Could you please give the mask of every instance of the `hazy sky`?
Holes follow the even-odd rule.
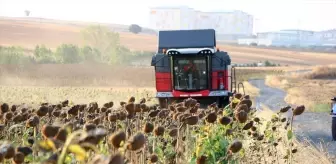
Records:
[[[255,32],[294,28],[298,28],[310,30],[320,30],[336,28],[336,0],[201,0],[113,0],[0,0],[0,16],[24,16],[24,10],[27,9],[31,11],[31,17],[37,17],[54,18],[68,20],[74,20],[89,21],[113,23],[126,24],[136,23],[146,27],[149,23],[149,8],[157,6],[176,6],[185,5],[202,11],[241,10],[247,12],[255,17]]]

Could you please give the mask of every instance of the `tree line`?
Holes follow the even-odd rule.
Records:
[[[80,46],[72,44],[62,44],[58,46],[54,51],[44,45],[36,45],[34,50],[27,50],[21,47],[13,46],[8,47],[0,46],[0,64],[23,64],[27,63],[46,64],[61,64],[82,63],[89,62],[93,63],[118,64],[124,64],[129,63],[139,58],[148,57],[152,56],[154,52],[132,51],[128,48],[120,44],[120,37],[118,32],[114,32],[107,27],[102,26],[98,25],[93,25],[95,26],[90,26],[81,31],[82,36],[85,42],[85,46],[80,47]]]

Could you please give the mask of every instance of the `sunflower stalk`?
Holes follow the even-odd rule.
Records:
[[[65,159],[68,148],[70,145],[73,139],[79,135],[80,135],[84,132],[81,130],[77,130],[79,131],[76,131],[69,135],[69,137],[67,137],[66,141],[63,148],[62,149],[60,157],[57,161],[57,164],[63,164]]]

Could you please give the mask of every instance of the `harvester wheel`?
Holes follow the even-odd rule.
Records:
[[[217,99],[217,103],[219,108],[223,108],[229,104],[229,97],[218,97]]]
[[[217,104],[219,108],[223,108],[223,99],[225,98],[221,97],[218,97],[217,100]]]
[[[158,101],[159,99],[159,104],[160,108],[167,108],[168,106],[167,107],[168,102],[168,98],[159,98]]]

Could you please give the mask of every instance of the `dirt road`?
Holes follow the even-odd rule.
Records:
[[[294,131],[298,139],[302,141],[307,139],[311,141],[318,149],[323,149],[328,152],[330,156],[335,157],[336,155],[336,141],[332,142],[331,131],[331,118],[328,113],[315,113],[306,111],[301,115],[294,119]],[[249,82],[256,87],[260,89],[260,95],[256,98],[257,108],[261,103],[273,110],[278,110],[282,107],[288,105],[284,100],[285,96],[286,96],[286,92],[280,89],[270,87],[265,84],[265,80],[258,79],[256,80],[250,80]]]

